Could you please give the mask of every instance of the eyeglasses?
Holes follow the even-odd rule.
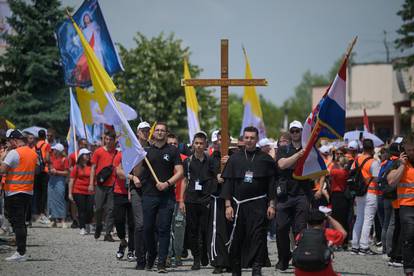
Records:
[[[300,133],[302,131],[299,129],[291,129],[290,132],[292,134],[296,133]]]

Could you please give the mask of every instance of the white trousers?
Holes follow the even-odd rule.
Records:
[[[365,249],[369,248],[369,237],[371,228],[374,222],[374,218],[377,210],[377,197],[375,194],[367,193],[366,195],[359,197],[355,197],[356,209],[356,219],[353,230],[352,248],[358,249],[360,248]]]

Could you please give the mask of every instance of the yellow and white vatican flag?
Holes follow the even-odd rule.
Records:
[[[193,138],[196,133],[200,131],[200,126],[198,117],[199,107],[194,87],[190,86],[185,86],[185,93],[187,112],[188,128],[189,140],[191,144],[193,139]],[[191,79],[191,77],[186,59],[184,59],[184,79]]]
[[[140,144],[129,124],[119,104],[114,97],[113,93],[116,89],[114,83],[100,63],[93,50],[88,43],[77,25],[72,18],[72,22],[83,46],[88,65],[94,91],[94,97],[104,117],[107,124],[113,125],[117,135],[118,141],[121,147],[122,153],[122,164],[124,171],[128,173],[140,162],[145,158],[146,153]]]
[[[241,135],[243,135],[243,130],[245,127],[252,126],[256,127],[259,131],[259,140],[265,138],[266,138],[266,132],[263,119],[262,112],[260,104],[260,100],[256,92],[256,88],[253,86],[245,86],[244,89],[243,101],[244,107],[244,111],[241,131]],[[245,49],[243,48],[245,58],[246,66],[245,79],[252,79],[252,75],[247,55]]]

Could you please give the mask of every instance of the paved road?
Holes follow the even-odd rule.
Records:
[[[134,264],[126,261],[116,261],[115,254],[119,243],[112,243],[94,240],[93,235],[80,236],[78,230],[54,228],[46,228],[42,225],[35,224],[34,227],[29,229],[28,246],[29,261],[22,263],[8,263],[3,260],[14,252],[0,252],[0,275],[60,275],[58,276],[68,275],[158,275],[154,272],[139,272],[134,269]],[[385,276],[402,275],[402,269],[388,267],[383,259],[379,256],[354,256],[347,252],[339,252],[335,254],[334,268],[343,275],[356,275]],[[199,272],[190,271],[191,261],[189,260],[184,262],[184,266],[176,269],[172,268],[170,271],[172,275],[211,275],[212,269],[211,267],[202,268]],[[264,275],[293,275],[291,268],[287,273],[276,273],[273,267],[262,270]],[[276,262],[276,243],[269,243],[270,257],[273,266]],[[251,274],[247,271],[246,276]]]

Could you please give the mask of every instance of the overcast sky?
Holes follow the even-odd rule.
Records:
[[[308,69],[315,73],[326,74],[333,64],[344,52],[354,35],[358,35],[359,39],[354,50],[357,62],[366,62],[385,61],[386,57],[385,53],[383,29],[388,32],[387,38],[391,45],[391,58],[396,56],[400,53],[393,48],[391,42],[397,37],[396,32],[402,22],[396,14],[404,0],[288,0],[260,0],[254,1],[241,0],[101,0],[100,4],[113,40],[129,48],[134,46],[133,37],[137,31],[149,37],[155,36],[162,32],[168,34],[173,31],[178,39],[182,39],[184,46],[189,46],[192,53],[190,61],[204,69],[200,77],[215,78],[220,76],[220,39],[225,38],[229,39],[229,76],[235,78],[244,77],[244,63],[241,45],[246,47],[254,77],[266,78],[269,82],[269,86],[265,88],[257,88],[258,92],[278,105],[294,93],[295,86],[299,84],[303,73]],[[82,4],[82,0],[62,0],[63,5],[77,8]],[[231,88],[232,93],[242,93],[242,88]]]

